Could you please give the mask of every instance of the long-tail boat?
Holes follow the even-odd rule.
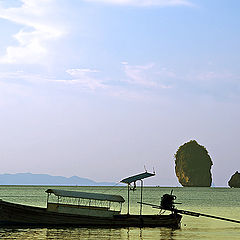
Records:
[[[123,197],[119,195],[113,195],[98,193],[94,193],[74,191],[70,191],[55,189],[50,189],[46,190],[47,195],[46,208],[40,207],[36,207],[8,202],[6,201],[0,200],[0,225],[15,226],[34,226],[38,227],[49,226],[53,226],[98,227],[162,227],[179,228],[182,216],[176,212],[172,211],[169,215],[146,215],[142,213],[143,199],[143,179],[156,175],[154,173],[146,172],[123,179],[121,182],[128,185],[127,214],[121,214],[122,205],[125,201]],[[136,187],[136,181],[141,181],[140,214],[130,214],[130,184],[133,183]]]

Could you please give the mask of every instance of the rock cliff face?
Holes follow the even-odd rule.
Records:
[[[195,140],[192,140],[179,147],[175,155],[175,171],[179,181],[182,186],[195,187],[210,187],[212,182],[211,170],[211,166],[213,165],[212,161],[205,147],[198,144]]]
[[[240,188],[240,173],[238,171],[234,174],[233,174],[228,182],[228,185],[232,188]]]

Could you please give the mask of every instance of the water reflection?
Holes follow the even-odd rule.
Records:
[[[69,239],[73,240],[77,239],[102,240],[100,239],[109,240],[116,240],[121,239],[135,240],[139,239],[140,240],[152,239],[167,240],[174,240],[175,230],[161,228],[107,228],[109,229],[103,228],[45,228],[29,228],[23,229],[11,228],[0,228],[0,239],[36,239],[40,240],[57,239]]]

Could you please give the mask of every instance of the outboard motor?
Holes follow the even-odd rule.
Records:
[[[175,210],[174,201],[176,198],[176,196],[171,194],[164,194],[161,198],[161,200],[160,207],[164,210],[174,211]]]

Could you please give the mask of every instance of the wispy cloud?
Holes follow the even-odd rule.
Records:
[[[79,69],[70,69],[66,70],[67,73],[71,75],[72,79],[70,80],[55,80],[59,82],[63,82],[67,84],[77,84],[79,85],[83,88],[93,90],[100,88],[101,89],[106,89],[108,85],[104,84],[103,80],[100,79],[93,75],[93,74],[98,72],[97,70],[87,69],[83,69],[77,68]]]
[[[79,68],[75,69],[69,69],[65,71],[71,76],[71,79],[62,79],[52,80],[54,79],[49,80],[49,81],[57,83],[62,83],[68,85],[73,85],[77,88],[75,89],[80,89],[83,91],[99,94],[99,93],[104,95],[118,98],[122,99],[139,100],[146,99],[146,95],[145,97],[141,92],[133,91],[135,90],[130,90],[127,85],[122,85],[121,81],[120,81],[114,85],[113,85],[111,80],[107,80],[103,77],[97,76],[96,74],[101,72],[99,71],[94,69],[82,68]]]
[[[171,6],[192,6],[192,4],[190,1],[186,0],[86,0],[84,1],[90,2],[103,3],[107,4],[122,5],[135,6],[139,7],[158,6],[162,7]]]
[[[127,77],[126,81],[132,84],[142,85],[149,86],[156,86],[156,83],[150,80],[148,76],[146,76],[146,71],[152,69],[153,65],[153,64],[144,65],[138,66],[140,65],[133,66],[126,64],[124,64],[124,70]]]
[[[145,91],[146,88],[151,89],[158,88],[156,89],[163,88],[171,88],[171,86],[162,83],[161,80],[166,80],[166,78],[172,77],[174,73],[170,72],[163,68],[161,71],[156,71],[154,68],[155,65],[152,63],[144,65],[130,65],[126,62],[122,62],[124,72],[125,76],[122,80],[116,81],[114,85],[112,85],[113,80],[106,78],[107,80],[96,75],[99,71],[98,70],[82,68],[76,69],[69,69],[65,71],[71,75],[72,79],[66,80],[55,80],[61,82],[68,84],[76,84],[81,85],[82,88],[93,90],[100,89],[110,90],[113,91],[121,86],[122,87],[124,86],[127,90],[130,86],[134,86],[138,88],[138,92],[142,87]]]
[[[0,18],[6,19],[23,26],[13,37],[17,40],[18,44],[17,46],[7,46],[5,55],[0,57],[0,63],[37,63],[47,56],[48,52],[47,45],[48,42],[60,38],[64,34],[64,30],[62,25],[55,20],[53,16],[56,16],[56,6],[54,0],[21,0],[22,4],[20,7],[8,8],[4,8],[0,6]]]
[[[154,70],[154,64],[152,63],[144,65],[130,65],[126,62],[122,62],[122,63],[124,67],[124,71],[126,75],[126,77],[125,81],[131,84],[148,87],[153,88],[169,88],[172,86],[161,83],[167,78],[170,76],[170,72],[168,72],[165,68],[160,71],[158,71]],[[174,73],[172,73],[171,78],[173,74]]]

